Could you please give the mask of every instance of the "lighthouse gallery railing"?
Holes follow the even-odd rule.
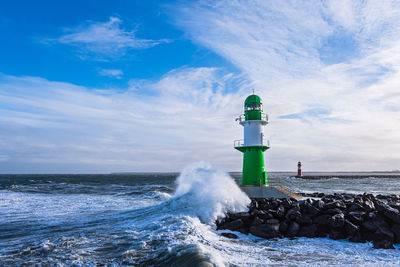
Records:
[[[269,122],[268,121],[268,114],[262,113],[261,114],[261,120]],[[236,121],[242,122],[240,121],[245,121],[245,114],[241,114],[237,119],[236,117]]]
[[[245,146],[244,141],[243,139],[238,139],[240,140],[234,140],[234,147],[243,147]],[[269,148],[270,144],[270,141],[264,138],[262,140],[262,144],[260,145],[264,146],[268,146]]]

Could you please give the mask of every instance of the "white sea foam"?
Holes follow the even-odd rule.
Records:
[[[177,217],[180,210],[184,221],[176,224],[173,232],[185,238],[178,240],[176,239],[170,243],[170,254],[177,254],[178,248],[195,246],[198,252],[208,257],[215,266],[242,266],[289,265],[297,266],[306,264],[310,266],[333,265],[338,264],[342,266],[375,266],[383,264],[387,266],[396,266],[400,263],[397,257],[398,249],[385,251],[373,249],[371,243],[357,244],[345,240],[337,241],[324,238],[300,238],[296,240],[290,240],[285,238],[277,240],[266,240],[249,235],[248,236],[235,232],[240,238],[235,240],[228,239],[219,235],[219,231],[215,231],[211,222],[227,211],[244,211],[249,203],[249,199],[239,188],[228,175],[214,168],[209,163],[196,163],[182,171],[177,180],[177,188],[175,194],[166,202],[173,202],[170,212],[176,212]]]
[[[18,229],[18,234],[26,234],[25,239],[32,239],[21,248],[21,240],[17,238],[11,243],[7,241],[0,252],[0,265],[4,260],[14,259],[14,265],[20,265],[28,260],[39,265],[64,262],[68,265],[83,265],[110,264],[105,255],[111,259],[119,262],[122,250],[123,263],[137,265],[164,265],[187,266],[211,265],[220,266],[320,266],[324,265],[355,266],[400,266],[400,261],[398,255],[400,246],[395,244],[396,250],[375,250],[370,243],[358,244],[343,240],[336,241],[325,238],[310,238],[267,240],[235,232],[239,239],[229,239],[220,235],[221,231],[216,231],[213,223],[217,217],[228,211],[236,212],[245,210],[250,201],[229,176],[206,163],[196,163],[183,170],[176,182],[176,189],[172,196],[167,193],[171,191],[170,185],[151,185],[129,186],[119,194],[104,194],[103,189],[100,194],[74,194],[14,192],[10,190],[0,190],[0,230],[2,225],[7,229],[11,223]],[[338,180],[326,181],[313,181],[280,179],[290,186],[296,186],[303,191],[338,190],[344,186],[338,184]],[[355,188],[354,182],[341,181],[348,184],[347,190]],[[370,179],[359,181],[361,187],[365,187]],[[67,185],[67,189],[77,185]],[[388,179],[380,183],[389,183]],[[47,227],[50,223],[56,227]]]
[[[168,254],[172,257],[184,257],[185,253],[193,255],[181,262],[184,266],[191,264],[199,265],[199,261],[206,265],[210,260],[213,266],[224,266],[229,263],[218,250],[214,248],[221,238],[215,230],[215,220],[229,211],[233,212],[246,211],[250,201],[246,194],[242,192],[238,186],[228,174],[215,168],[210,163],[200,162],[192,165],[184,169],[176,181],[177,186],[175,192],[171,198],[154,206],[136,211],[141,214],[135,221],[136,226],[140,235],[139,239],[144,240],[142,249],[146,250],[156,242],[163,240],[167,241]],[[164,251],[158,253],[154,253],[155,261]],[[192,256],[197,255],[201,260],[193,261]],[[132,253],[128,253],[132,258],[136,257]]]
[[[177,180],[177,188],[173,197],[173,199],[179,199],[180,204],[190,205],[194,213],[199,217],[202,222],[209,223],[213,222],[217,217],[222,216],[228,211],[237,212],[246,210],[250,200],[245,193],[244,194],[229,175],[211,166],[211,164],[204,162],[200,162],[192,165],[183,170]]]

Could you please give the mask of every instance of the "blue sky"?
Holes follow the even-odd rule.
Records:
[[[67,1],[63,2],[45,1],[34,2],[30,1],[14,1],[3,4],[0,11],[1,19],[0,27],[6,37],[0,45],[2,66],[0,71],[12,75],[21,75],[38,76],[51,80],[64,81],[92,87],[128,86],[129,79],[157,79],[170,70],[184,66],[224,66],[229,63],[209,50],[195,45],[188,39],[184,37],[184,32],[171,24],[166,12],[168,5],[167,1],[160,5],[158,1]],[[94,25],[110,31],[119,29],[121,36],[127,37],[119,43],[110,43],[108,48],[103,40],[98,40],[98,44],[93,43],[93,47],[86,47],[84,42],[69,40],[62,41],[60,38],[81,32],[85,35],[85,30],[92,34],[89,29]],[[150,40],[147,49],[132,47],[127,43],[129,38],[136,39]],[[120,70],[123,74],[111,82],[109,77],[103,70]],[[121,44],[121,48],[116,47]]]
[[[178,171],[194,161],[206,160],[226,171],[241,171],[241,154],[232,148],[233,140],[242,138],[242,128],[234,120],[242,111],[243,100],[254,89],[264,100],[264,109],[271,121],[266,130],[272,145],[266,156],[268,170],[295,170],[297,161],[303,161],[305,170],[384,170],[399,169],[400,129],[399,59],[400,51],[400,5],[395,1],[233,1],[11,1],[2,4],[0,11],[0,129],[0,173],[101,173],[124,171]]]

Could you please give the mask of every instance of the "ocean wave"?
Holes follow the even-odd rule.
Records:
[[[243,193],[229,175],[212,167],[209,163],[201,162],[193,165],[185,169],[177,179],[177,188],[174,195],[171,200],[177,202],[177,205],[182,206],[190,206],[191,211],[204,222],[208,223],[212,223],[217,217],[222,216],[228,211],[237,212],[246,210],[248,205],[250,204],[250,200],[245,193]]]
[[[249,198],[243,193],[229,175],[214,168],[208,163],[201,162],[188,167],[180,175],[177,179],[177,188],[172,197],[153,206],[129,212],[137,219],[134,220],[141,237],[137,237],[144,242],[142,247],[125,255],[138,262],[142,265],[155,265],[164,264],[178,266],[203,265],[212,264],[218,266],[223,266],[227,263],[221,256],[218,250],[213,248],[215,241],[221,238],[215,231],[215,220],[229,211],[235,212],[244,211],[250,202]],[[151,254],[141,252],[151,250]],[[143,257],[144,253],[148,257]],[[142,255],[139,259],[137,255]]]
[[[23,264],[36,265],[61,265],[88,266],[103,265],[118,266],[122,265],[149,266],[279,266],[285,265],[302,266],[338,265],[343,266],[400,266],[398,252],[400,247],[396,245],[396,250],[373,250],[370,243],[362,244],[355,244],[345,240],[332,240],[325,238],[308,238],[268,240],[238,233],[239,239],[229,239],[220,235],[222,231],[216,231],[214,223],[215,219],[229,211],[237,212],[245,210],[250,201],[229,175],[203,162],[185,168],[177,179],[175,185],[145,181],[141,184],[109,185],[89,185],[97,188],[97,193],[71,193],[77,188],[83,188],[89,184],[60,184],[60,186],[73,188],[70,193],[31,193],[18,187],[0,191],[0,265],[18,266]],[[301,191],[308,191],[338,190],[337,181],[304,183],[302,179],[280,179],[290,188],[296,188]],[[356,188],[354,184],[348,183],[348,189]],[[19,184],[16,186],[39,186],[35,185]],[[108,194],[102,192],[108,188]]]

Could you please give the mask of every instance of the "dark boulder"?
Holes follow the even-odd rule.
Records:
[[[306,212],[307,213],[311,215],[314,216],[320,212],[320,211],[321,210],[316,207],[312,205],[309,205],[308,207],[307,205]]]
[[[275,238],[280,236],[279,228],[279,224],[277,223],[275,224],[268,224],[253,226],[250,227],[249,232],[255,236],[261,237],[267,239]]]
[[[267,211],[268,210],[273,209],[273,206],[268,202],[264,202],[266,201],[260,203],[259,201],[259,210]]]
[[[400,243],[400,225],[398,224],[396,224],[391,227],[391,231],[394,233],[395,239],[395,243]]]
[[[314,202],[313,200],[312,206],[318,209],[319,210],[320,210],[324,207],[325,203],[321,200],[315,200]]]
[[[375,210],[375,206],[373,202],[370,200],[366,200],[364,203],[364,209],[366,212],[370,212]]]
[[[265,203],[266,205],[266,199],[256,199],[256,200],[258,204],[258,208],[259,210],[263,210],[264,208]]]
[[[332,209],[337,208],[342,209],[346,209],[346,206],[344,202],[340,200],[336,200],[336,201],[329,202],[324,205],[323,209]]]
[[[231,213],[227,215],[233,220],[240,219],[245,220],[251,216],[250,213],[246,212],[241,212],[237,213]]]
[[[231,231],[237,230],[244,227],[244,223],[243,223],[242,219],[236,219],[236,220],[222,224],[221,223],[217,229],[224,229],[233,230]]]
[[[375,231],[373,240],[388,240],[393,242],[395,238],[394,233],[387,228],[385,227],[379,226],[377,230]]]
[[[345,199],[344,202],[346,205],[346,209],[347,209],[354,203],[354,199],[352,198],[348,198],[350,199]]]
[[[371,233],[373,233],[379,229],[377,228],[385,228],[389,229],[390,228],[384,217],[378,214],[372,213],[369,214],[374,216],[369,216],[361,225],[362,229]]]
[[[363,195],[363,199],[366,200],[368,199],[369,200],[375,199],[375,196],[372,194],[368,193],[364,193]]]
[[[336,200],[343,200],[344,198],[343,194],[341,193],[334,193],[333,198]]]
[[[329,224],[329,220],[331,217],[331,215],[324,214],[326,215],[321,215],[314,218],[313,217],[313,222],[314,224],[323,225],[327,225]]]
[[[365,215],[365,212],[361,211],[352,211],[354,212],[349,212],[348,215],[349,220],[356,224],[360,224],[363,220]]]
[[[301,212],[304,212],[305,208],[305,205],[307,205],[310,203],[306,200],[301,200],[299,201],[298,201]]]
[[[350,194],[342,194],[343,198],[345,201],[346,203],[346,201],[353,202],[354,200],[354,195]]]
[[[363,206],[364,202],[363,198],[359,195],[358,195],[354,197],[354,203],[361,204],[359,205]]]
[[[315,224],[310,224],[312,225],[308,225],[301,227],[298,233],[298,236],[304,237],[308,237],[310,238],[315,237],[316,231],[317,233],[317,225]]]
[[[374,203],[376,210],[380,212],[384,212],[389,206],[384,202],[381,200],[375,200]]]
[[[314,200],[311,198],[309,198],[304,201],[311,205],[313,204]]]
[[[300,229],[300,225],[298,223],[294,222],[290,222],[290,223],[286,232],[284,235],[284,236],[289,237],[295,237],[298,233]]]
[[[250,205],[249,210],[252,211],[257,210],[259,209],[259,205],[257,200],[256,199],[252,199]]]
[[[350,204],[350,205],[348,209],[349,212],[358,211],[364,211],[364,207],[357,203],[354,203]]]
[[[324,214],[332,215],[339,214],[343,213],[343,211],[337,208],[332,209],[324,210],[323,213]]]
[[[374,240],[373,243],[373,248],[378,249],[394,249],[393,244],[393,242],[388,240]]]
[[[368,219],[370,219],[374,221],[377,226],[385,227],[389,227],[389,223],[388,225],[389,220],[384,216],[377,212],[371,212],[369,213],[368,214]]]
[[[249,232],[249,228],[247,227],[243,227],[237,230],[237,231],[243,234],[246,234],[246,236]]]
[[[298,223],[303,225],[308,224],[312,224],[313,222],[312,218],[310,217],[312,216],[306,215],[302,215],[298,217],[297,217],[295,221]]]
[[[317,226],[317,230],[315,234],[315,237],[327,237],[328,233],[329,235],[330,229],[329,225],[320,224],[318,225]]]
[[[271,224],[275,224],[279,223],[279,220],[277,219],[270,219],[266,220],[266,223]]]
[[[296,202],[292,202],[291,207],[292,208],[296,208],[300,210],[300,204],[297,200]]]
[[[286,215],[286,219],[294,221],[297,220],[295,219],[301,216],[300,209],[298,207],[294,207],[290,209],[289,209]]]
[[[262,211],[255,209],[251,211],[250,214],[253,218],[254,217],[258,216],[258,214]]]
[[[255,217],[252,223],[252,225],[259,225],[264,223],[264,222],[261,218],[257,217]]]
[[[387,206],[383,213],[386,217],[390,219],[394,222],[396,223],[400,223],[400,214],[398,210],[393,208],[389,206]]]
[[[284,232],[285,234],[289,226],[289,222],[287,221],[282,221],[281,223],[280,221],[279,229],[280,233],[284,234]]]
[[[279,199],[269,199],[271,200],[270,203],[271,207],[269,208],[272,209],[276,210],[281,203],[281,200]]]
[[[265,211],[259,211],[258,216],[259,217],[264,220],[272,219],[273,217],[273,215]]]
[[[348,220],[345,220],[345,229],[347,234],[351,236],[353,236],[355,233],[359,228],[359,226],[355,225]]]
[[[283,198],[282,204],[285,209],[289,209],[290,208],[292,203],[294,202],[289,199],[285,198],[284,200]]]
[[[283,218],[285,214],[285,209],[283,205],[281,205],[277,208],[276,213],[277,218]]]
[[[222,236],[233,239],[237,239],[239,237],[235,234],[231,233],[221,233]]]
[[[361,243],[365,243],[366,241],[366,239],[361,231],[357,231],[349,240],[351,242]]]
[[[332,239],[336,240],[340,239],[344,239],[347,238],[347,235],[345,231],[342,230],[344,229],[331,229],[329,233],[329,237]]]
[[[368,214],[367,212],[366,218],[369,219],[375,219],[377,216],[377,212],[369,212]]]
[[[367,241],[371,241],[374,240],[375,236],[375,232],[367,231],[362,228],[360,230],[363,236]]]
[[[327,195],[322,198],[320,199],[325,203],[329,203],[335,200],[334,199],[331,195]]]
[[[309,214],[309,215],[313,216],[319,213],[320,211],[320,210],[312,205],[312,201],[311,203],[309,202],[305,202],[303,207],[303,211],[305,214]]]
[[[394,201],[396,202],[390,202],[389,205],[390,206],[393,208],[398,209],[396,210],[400,210],[400,202]]]
[[[334,228],[336,228],[343,227],[345,222],[344,214],[340,213],[341,214],[336,214],[329,218],[329,225]]]
[[[277,218],[276,210],[270,209],[269,210],[268,208],[267,213],[271,214],[274,218]]]
[[[378,229],[378,225],[377,224],[374,220],[369,219],[367,220],[363,222],[362,222],[361,226],[363,229],[364,230],[370,232],[374,232]]]
[[[246,212],[241,212],[237,213],[230,213],[229,212],[228,217],[230,221],[235,221],[239,219],[245,224],[245,226],[249,227],[251,224],[254,218],[250,213]]]

